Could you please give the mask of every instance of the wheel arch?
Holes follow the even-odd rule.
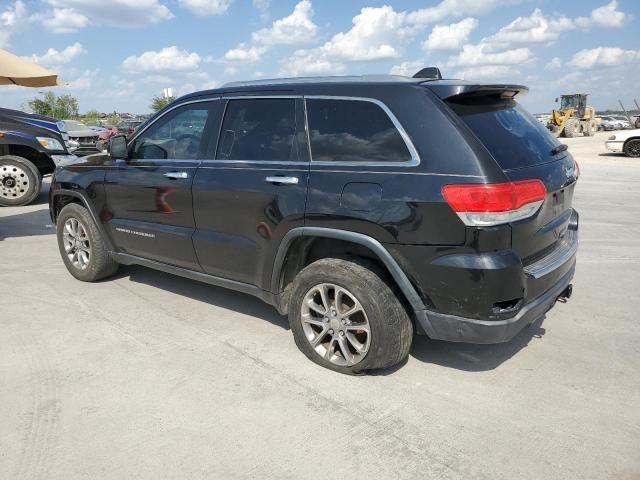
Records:
[[[276,255],[271,276],[270,287],[272,293],[280,299],[278,307],[281,313],[286,314],[288,307],[288,297],[286,293],[288,283],[306,264],[306,254],[300,255],[295,259],[291,259],[291,253],[306,252],[316,241],[331,240],[358,246],[382,267],[389,275],[404,297],[411,310],[418,311],[426,308],[424,303],[416,289],[398,263],[381,243],[369,236],[360,233],[336,229],[317,227],[298,227],[288,232],[281,242]]]
[[[638,136],[634,136],[626,139],[623,144],[623,149],[625,148],[630,141],[635,140],[640,140],[640,135]]]
[[[96,213],[84,193],[78,191],[65,189],[57,189],[51,192],[50,201],[50,213],[53,223],[55,224],[62,209],[67,205],[71,203],[75,203],[81,205],[86,208],[95,224],[102,238],[108,247],[110,251],[113,251],[113,244],[109,236],[105,232],[104,228],[99,216]]]

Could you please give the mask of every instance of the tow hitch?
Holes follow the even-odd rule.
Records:
[[[572,295],[573,284],[569,284],[562,293],[558,296],[557,301],[561,301],[560,302],[565,304]]]

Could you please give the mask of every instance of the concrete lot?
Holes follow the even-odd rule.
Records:
[[[0,209],[0,278],[3,286],[0,310],[0,479],[248,478],[591,479],[640,479],[640,222],[640,161],[604,154],[605,133],[593,137],[567,140],[582,170],[575,203],[581,214],[581,248],[573,298],[550,311],[542,324],[525,331],[509,344],[491,346],[451,344],[416,338],[409,361],[398,369],[364,377],[344,377],[313,365],[296,349],[284,318],[252,297],[140,268],[123,268],[116,279],[89,285],[73,280],[60,260],[44,194],[34,206]]]

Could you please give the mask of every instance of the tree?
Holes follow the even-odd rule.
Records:
[[[173,102],[176,98],[172,96],[168,97],[154,96],[151,101],[150,108],[155,112],[159,111],[167,105]]]
[[[58,119],[70,119],[78,117],[78,103],[76,98],[70,95],[65,95],[57,96],[52,92],[47,92],[42,97],[32,99],[27,102],[28,108],[34,113],[47,116]]]
[[[92,109],[88,111],[83,115],[83,119],[86,123],[90,124],[97,123],[98,119],[102,118],[101,117],[101,114],[96,109]]]

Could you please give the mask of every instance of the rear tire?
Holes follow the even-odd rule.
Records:
[[[42,183],[42,177],[34,164],[28,160],[22,157],[12,155],[0,156],[0,205],[7,206],[19,206],[26,205],[34,201],[38,196],[40,192]]]
[[[76,279],[87,282],[92,282],[106,278],[115,274],[118,269],[118,263],[113,260],[95,223],[86,208],[77,204],[73,203],[65,206],[58,215],[57,224],[57,238],[60,253],[67,269]]]
[[[626,142],[623,149],[626,156],[635,158],[640,157],[640,139],[633,139]]]
[[[356,374],[374,369],[388,368],[397,364],[408,356],[413,336],[413,326],[406,309],[392,287],[383,280],[384,276],[374,265],[359,259],[347,259],[327,258],[316,261],[304,268],[296,277],[294,281],[289,309],[289,322],[297,347],[312,361],[324,367],[345,374]],[[356,312],[343,317],[344,312]]]
[[[575,118],[570,118],[565,121],[564,131],[565,137],[570,138],[574,138],[578,136],[581,130],[580,121]]]

